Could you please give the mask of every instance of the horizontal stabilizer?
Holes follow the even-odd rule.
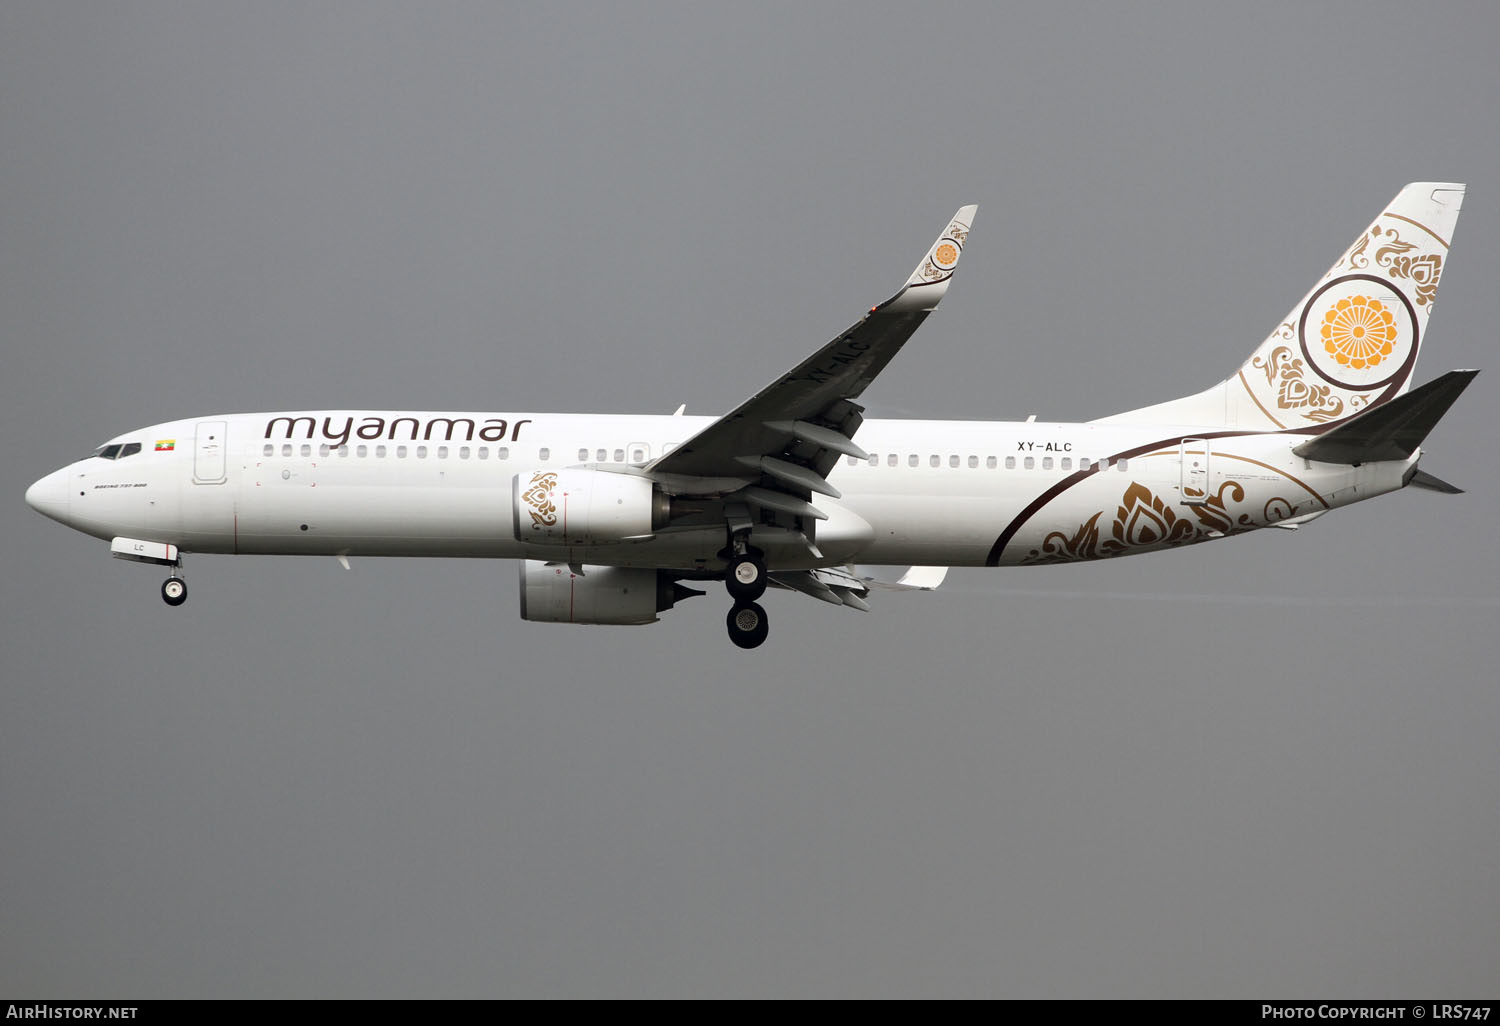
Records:
[[[1463,494],[1464,490],[1423,471],[1416,470],[1407,481],[1407,485],[1426,489],[1448,494]]]
[[[1369,408],[1330,430],[1294,448],[1292,452],[1301,457],[1328,463],[1351,464],[1408,459],[1479,371],[1475,370],[1455,370],[1386,403]]]

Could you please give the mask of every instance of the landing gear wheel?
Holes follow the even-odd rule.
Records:
[[[753,555],[745,554],[733,558],[730,562],[725,578],[727,591],[737,603],[753,602],[763,595],[767,586],[767,573],[765,564]]]
[[[726,618],[726,624],[731,641],[740,648],[749,649],[757,647],[765,641],[768,635],[768,621],[764,608],[753,602],[735,603]]]
[[[173,576],[165,580],[161,587],[162,599],[170,606],[181,606],[185,601],[187,592],[185,581],[181,578]]]

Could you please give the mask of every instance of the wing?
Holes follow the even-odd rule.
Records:
[[[747,485],[729,497],[773,515],[818,520],[824,517],[810,502],[814,493],[838,498],[838,492],[825,480],[841,454],[863,459],[867,455],[851,440],[862,421],[862,408],[853,402],[897,353],[946,292],[969,232],[977,206],[962,206],[900,290],[822,348],[736,408],[645,468],[649,476],[676,482],[678,491],[694,491],[689,479],[742,479]]]

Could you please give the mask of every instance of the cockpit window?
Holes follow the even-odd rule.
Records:
[[[94,451],[90,456],[109,460],[115,460],[124,458],[140,453],[143,446],[138,442],[120,443],[104,445]]]

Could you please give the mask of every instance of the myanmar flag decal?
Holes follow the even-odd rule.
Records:
[[[175,450],[175,439],[161,440],[156,441],[155,446],[155,451],[171,451]]]

